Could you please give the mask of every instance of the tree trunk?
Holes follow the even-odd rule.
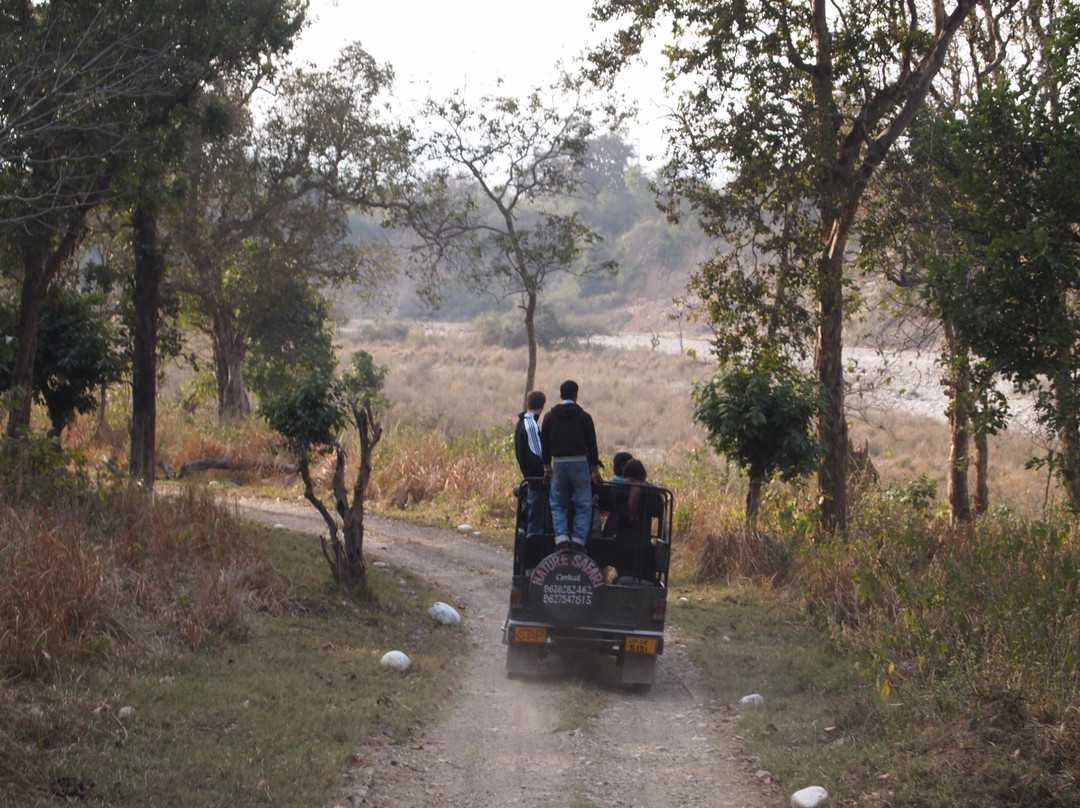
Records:
[[[138,205],[133,216],[133,240],[135,279],[133,295],[134,313],[132,372],[132,405],[130,469],[131,476],[152,486],[155,466],[156,394],[156,360],[158,317],[161,283],[164,271],[164,259],[160,248],[156,214],[144,205]]]
[[[362,494],[359,498],[355,499],[348,511],[342,527],[348,585],[357,589],[361,592],[366,591],[366,567],[363,555],[364,521],[364,499]]]
[[[1075,512],[1080,511],[1080,430],[1072,420],[1059,431],[1060,477],[1071,507]]]
[[[47,253],[47,247],[32,246],[24,249],[22,257],[24,279],[20,295],[20,312],[17,338],[18,342],[11,382],[12,397],[5,436],[12,438],[29,429],[33,396],[33,371],[37,345],[37,333],[43,302],[50,286],[62,267],[72,256],[79,242],[81,227],[69,226],[51,254]],[[42,242],[49,243],[46,238],[42,237]]]
[[[39,251],[27,250],[23,262],[24,278],[20,299],[19,323],[17,336],[18,342],[11,382],[12,393],[6,430],[6,437],[13,438],[29,429],[33,396],[33,368],[36,354],[38,323],[49,280],[45,270],[45,257]]]
[[[823,395],[823,403],[818,425],[818,437],[824,448],[824,455],[818,474],[823,526],[831,532],[842,532],[846,527],[848,439],[844,399],[844,379],[842,353],[843,305],[843,255],[850,224],[847,216],[833,219],[826,248],[820,260],[817,294],[819,319],[815,352],[815,370]]]
[[[1074,511],[1080,511],[1080,426],[1077,422],[1077,415],[1080,410],[1080,401],[1077,394],[1077,387],[1068,368],[1072,358],[1067,356],[1059,361],[1059,369],[1051,376],[1050,381],[1057,410],[1059,457],[1057,464],[1057,475],[1064,489],[1070,505]]]
[[[950,505],[950,521],[953,528],[971,525],[972,517],[970,505],[968,478],[968,468],[970,464],[970,376],[965,355],[961,357],[951,323],[943,322],[943,328],[950,368],[947,379],[947,390],[950,401],[947,410],[951,441],[947,495]]]
[[[968,480],[968,467],[970,463],[969,444],[969,427],[966,408],[956,405],[955,400],[949,409],[951,436],[951,443],[947,494],[950,504],[951,524],[953,528],[970,525],[972,518]]]
[[[746,499],[746,528],[753,530],[760,507],[762,484],[759,479],[751,478]]]
[[[250,415],[251,408],[243,378],[243,370],[247,346],[246,336],[238,331],[233,321],[222,315],[215,315],[213,319],[212,332],[212,347],[218,398],[218,412],[219,422],[229,418]]]
[[[974,509],[976,516],[983,516],[988,512],[989,506],[988,479],[988,437],[986,432],[977,430],[974,436],[976,480],[974,502]]]
[[[529,393],[534,389],[536,373],[538,349],[535,325],[535,316],[537,305],[537,295],[535,291],[528,291],[526,300],[524,322],[526,331],[528,352],[528,362],[523,407],[528,410],[527,398]]]
[[[352,408],[361,450],[361,458],[353,488],[351,506],[342,509],[342,504],[347,502],[343,482],[339,485],[335,479],[335,489],[344,523],[345,557],[351,585],[359,588],[361,592],[366,591],[366,567],[363,556],[364,519],[366,491],[371,476],[373,451],[381,436],[382,427],[375,421],[370,405],[355,403]]]

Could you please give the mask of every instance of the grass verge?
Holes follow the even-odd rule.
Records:
[[[679,638],[699,665],[718,700],[721,721],[735,723],[750,755],[756,756],[784,795],[810,785],[821,785],[829,791],[834,805],[861,804],[865,782],[876,773],[875,761],[888,759],[886,739],[878,729],[888,710],[852,665],[832,651],[828,639],[814,630],[802,614],[776,596],[755,588],[742,589],[724,586],[673,585],[673,601],[667,615]],[[756,694],[763,698],[760,705],[742,704],[742,698]]]
[[[43,806],[76,799],[90,804],[188,807],[331,804],[343,788],[363,743],[404,743],[421,724],[448,707],[466,637],[463,631],[434,624],[426,613],[431,601],[444,598],[408,572],[386,568],[369,569],[370,601],[355,603],[327,584],[325,563],[310,536],[263,530],[268,560],[292,580],[293,605],[281,614],[257,613],[247,641],[209,643],[196,652],[161,648],[124,664],[93,668],[78,682],[7,682],[1,691],[9,704],[32,702],[22,723],[6,726],[7,739],[20,744],[22,771],[0,772],[0,805]],[[414,662],[407,675],[380,666],[381,654],[390,649],[404,650]]]
[[[1038,758],[1045,753],[1042,727],[1002,703],[948,702],[939,686],[936,696],[921,688],[883,694],[875,678],[863,673],[854,655],[841,655],[827,635],[815,628],[802,610],[768,589],[704,585],[676,585],[668,617],[719,699],[722,721],[735,723],[747,754],[759,759],[761,769],[769,773],[777,805],[785,805],[792,792],[814,784],[827,789],[832,806],[907,808],[934,806],[1012,806],[1022,808],[1065,808],[1078,804],[1064,767],[1048,767]],[[757,707],[741,703],[742,697],[757,693],[764,700]]]

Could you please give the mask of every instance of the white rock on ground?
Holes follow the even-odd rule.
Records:
[[[823,787],[817,786],[812,786],[799,790],[792,794],[790,804],[792,808],[817,808],[825,804],[828,799],[828,792]]]
[[[411,666],[411,659],[403,652],[396,650],[385,653],[381,660],[381,665],[403,672],[407,671]]]
[[[754,693],[745,696],[740,699],[740,703],[744,705],[756,706],[760,706],[764,704],[764,699],[760,694]]]
[[[120,721],[125,723],[134,720],[136,713],[134,708],[130,706],[124,706],[119,709],[117,716]]]
[[[462,524],[458,526],[458,531],[462,533],[471,533],[474,531],[474,527],[468,524]]]
[[[456,626],[461,623],[461,618],[459,613],[451,606],[443,602],[434,602],[429,609],[429,615],[436,621],[445,625]]]

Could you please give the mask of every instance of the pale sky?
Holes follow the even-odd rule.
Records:
[[[293,51],[297,60],[327,67],[345,45],[357,40],[378,62],[389,62],[395,70],[395,97],[403,104],[418,103],[430,95],[441,99],[460,89],[471,100],[486,94],[521,95],[555,77],[555,65],[560,59],[569,66],[588,44],[599,41],[600,34],[590,29],[590,0],[547,0],[543,4],[498,0],[311,0],[309,12],[312,22]],[[642,165],[655,165],[647,156],[662,156],[662,92],[658,68],[633,70],[624,81],[623,91],[637,97],[638,121],[630,128],[629,139],[635,143]],[[504,79],[501,88],[495,84],[498,78]]]

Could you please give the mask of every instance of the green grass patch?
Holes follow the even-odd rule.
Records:
[[[28,757],[31,771],[4,773],[0,803],[41,807],[75,797],[89,804],[187,807],[331,804],[344,783],[342,775],[355,766],[358,747],[367,742],[403,743],[424,723],[448,707],[466,644],[465,631],[435,624],[426,613],[431,601],[446,598],[406,571],[369,567],[370,599],[359,603],[328,584],[327,567],[312,536],[265,530],[269,560],[293,580],[293,600],[283,613],[256,615],[249,640],[238,643],[217,642],[193,654],[176,648],[148,655],[124,669],[97,671],[56,703],[79,712],[77,721],[51,739],[47,725],[21,739],[28,750],[37,744],[39,754]],[[382,653],[395,649],[406,651],[414,663],[406,675],[380,666]],[[24,688],[27,697],[42,698],[56,686],[41,685],[42,694]],[[122,707],[134,708],[134,718],[121,719]]]
[[[556,732],[589,731],[591,721],[601,716],[608,702],[602,692],[580,680],[567,682],[560,692],[557,706],[559,721]]]
[[[966,687],[957,686],[957,700],[949,701],[946,681],[931,689],[898,679],[890,690],[856,656],[838,653],[836,643],[814,626],[803,610],[767,589],[677,585],[669,618],[720,701],[721,721],[733,722],[749,753],[758,757],[786,794],[812,784],[827,788],[835,805],[930,806],[1065,808],[1078,804],[1066,771],[1046,766],[1040,751],[1045,745],[1045,728],[1002,702],[980,703],[965,695]],[[740,704],[742,697],[756,692],[765,699],[759,707]]]
[[[857,671],[855,665],[833,653],[828,639],[812,628],[802,614],[776,597],[756,589],[742,590],[719,586],[676,586],[668,616],[721,703],[721,720],[735,723],[738,735],[745,737],[748,752],[760,757],[763,765],[788,792],[810,785],[822,785],[839,801],[858,798],[875,775],[887,771],[876,766],[890,757],[885,735],[880,730],[888,709]],[[760,706],[742,705],[742,697],[758,693],[764,700]]]

